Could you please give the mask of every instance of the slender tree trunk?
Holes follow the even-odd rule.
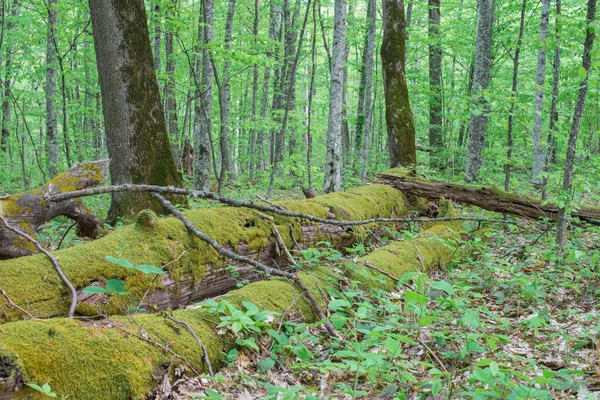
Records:
[[[542,5],[540,29],[539,37],[540,43],[538,50],[536,81],[536,89],[534,105],[534,116],[533,139],[534,161],[532,177],[532,183],[539,186],[542,182],[542,175],[545,157],[545,150],[542,143],[542,121],[543,105],[544,87],[546,64],[546,51],[544,47],[548,32],[548,27],[550,0],[542,0]]]
[[[59,158],[59,151],[58,128],[56,106],[56,87],[57,71],[56,67],[57,59],[55,44],[56,37],[57,13],[56,8],[59,0],[48,0],[48,20],[46,50],[46,82],[45,86],[46,94],[46,146],[48,161],[48,170],[51,177],[55,177],[58,173],[60,159]]]
[[[341,161],[342,131],[342,115],[344,72],[345,42],[346,36],[346,19],[347,5],[346,0],[335,0],[334,13],[334,29],[332,49],[331,76],[328,129],[327,134],[325,175],[324,184],[324,192],[335,192],[341,190]]]
[[[2,112],[1,117],[0,151],[8,153],[8,141],[10,134],[9,126],[11,118],[11,100],[10,102],[12,79],[12,64],[14,56],[14,50],[7,46],[5,51],[4,72],[4,76],[0,76],[0,80],[3,80],[0,90]],[[7,7],[2,3],[2,15],[3,23],[7,13],[15,18],[19,12],[20,0],[13,0],[11,7]],[[13,23],[9,20],[3,24],[2,39],[0,45],[0,55],[2,54],[3,44],[3,38],[13,29]]]
[[[256,167],[256,149],[257,145],[256,140],[256,131],[255,127],[257,123],[257,112],[258,90],[259,71],[258,64],[255,63],[253,67],[252,89],[251,120],[252,122],[249,134],[249,159],[248,163],[249,179],[253,181]],[[254,45],[258,47],[259,39],[258,35],[259,31],[259,0],[254,0],[254,6],[253,41]]]
[[[429,145],[431,150],[430,157],[430,162],[433,168],[441,165],[440,153],[442,145],[442,56],[442,52],[440,40],[440,0],[428,0],[429,10],[429,23],[428,27],[429,49],[429,83],[430,87],[429,108]]]
[[[375,41],[375,37],[377,4],[376,0],[368,0],[367,23],[368,25],[364,41],[360,83],[358,96],[357,123],[355,137],[355,152],[358,164],[360,162],[359,175],[363,184],[366,177],[366,163],[368,160],[368,154],[370,142],[369,131],[370,133],[370,122],[372,118],[371,102],[372,90],[373,68],[373,58]],[[365,160],[365,150],[366,152],[366,162]]]
[[[464,144],[464,139],[465,133],[469,132],[469,126],[470,120],[462,118],[459,128],[458,147],[462,148]],[[474,59],[470,64],[468,73],[467,84],[465,91],[469,97],[471,93],[473,85],[474,75]]]
[[[221,165],[219,184],[219,191],[230,178],[235,178],[234,165],[231,149],[231,141],[230,134],[231,122],[230,75],[229,77],[230,59],[227,54],[223,69],[223,76],[219,88],[219,99],[221,123],[220,135]],[[224,48],[226,52],[230,50],[233,33],[233,22],[235,10],[235,0],[230,0],[229,5],[225,29]],[[213,61],[213,68],[217,67]],[[213,71],[216,77],[217,71]]]
[[[558,114],[557,107],[559,90],[560,72],[560,34],[559,23],[561,11],[561,0],[556,0],[555,31],[555,36],[556,46],[554,50],[553,71],[553,86],[550,116],[547,146],[547,150],[545,156],[545,173],[543,177],[542,188],[542,199],[547,201],[547,190],[548,178],[547,173],[549,172],[551,165],[554,161],[553,155],[556,154],[556,124],[558,120]]]
[[[161,71],[161,17],[160,0],[155,0],[156,2],[153,7],[152,12],[152,16],[154,24],[153,33],[153,47],[154,49],[153,54],[154,68],[157,73]],[[158,82],[160,89],[160,79]]]
[[[347,93],[348,71],[348,60],[350,45],[347,40],[345,44],[344,59],[343,84],[342,109],[342,129],[341,133],[342,139],[342,157],[341,159],[342,167],[341,175],[343,180],[346,173],[346,168],[350,161],[351,156],[350,151],[351,142],[350,137],[349,127],[347,119]],[[351,3],[348,6],[348,12],[347,19],[352,19],[354,15],[353,7]]]
[[[317,5],[313,4],[313,25],[312,36],[311,59],[311,68],[307,102],[307,131],[306,135],[307,149],[307,154],[306,158],[307,164],[307,185],[309,189],[313,189],[312,174],[312,117],[313,97],[315,93],[316,57],[316,45],[317,23]]]
[[[510,108],[508,117],[507,140],[507,160],[504,166],[505,175],[504,186],[504,191],[509,191],[510,187],[512,155],[513,151],[513,135],[514,115],[517,95],[519,60],[524,28],[525,15],[527,3],[527,0],[523,0],[521,11],[519,33],[513,59],[513,66]]]
[[[195,187],[199,190],[210,190],[210,175],[212,144],[211,140],[212,118],[212,98],[213,72],[211,62],[211,55],[206,47],[214,41],[214,0],[203,0],[202,3],[200,21],[198,31],[198,41],[203,45],[202,56],[197,58],[196,71],[196,76],[198,80],[201,73],[201,87],[196,87],[196,99],[194,109],[194,126],[193,131],[195,147],[194,151],[195,159]]]
[[[171,152],[153,61],[145,9],[142,2],[135,0],[89,0],[101,92],[108,152],[110,159],[111,184],[138,183],[181,186],[182,182]],[[114,224],[119,216],[130,218],[143,209],[149,208],[162,212],[166,211],[148,195],[129,193],[113,194],[108,216],[109,223]],[[186,203],[180,198],[175,200],[180,203]]]
[[[587,93],[587,89],[591,67],[591,56],[595,35],[595,28],[591,25],[595,22],[596,6],[596,0],[588,0],[586,23],[586,35],[582,60],[582,68],[586,71],[586,75],[580,83],[580,87],[577,100],[575,107],[573,120],[570,131],[568,142],[564,173],[563,188],[563,196],[569,196],[565,201],[568,205],[570,201],[575,157],[576,152],[577,138],[579,132],[582,119],[584,106]],[[566,206],[559,209],[559,216],[557,226],[557,245],[564,246],[566,242],[567,214]]]
[[[384,85],[385,103],[385,111],[387,127],[387,135],[390,154],[390,163],[391,167],[404,166],[412,166],[416,164],[415,125],[409,101],[405,70],[405,55],[406,51],[405,42],[405,25],[404,4],[403,0],[384,0],[383,13],[383,20],[384,30],[381,51],[381,59]]]
[[[472,92],[473,98],[471,108],[469,134],[467,147],[466,170],[466,180],[469,182],[477,181],[479,173],[484,163],[482,153],[485,146],[485,138],[487,126],[489,107],[483,93],[487,88],[490,80],[491,58],[491,53],[494,12],[494,0],[478,0],[478,15],[475,64]]]
[[[170,140],[174,160],[179,160],[179,130],[177,112],[177,104],[175,90],[175,81],[176,63],[174,57],[174,48],[173,44],[174,36],[174,28],[173,24],[176,17],[177,0],[170,0],[171,3],[166,12],[166,19],[167,26],[165,34],[165,47],[166,69],[167,78],[164,89],[165,109],[167,120],[167,128]]]

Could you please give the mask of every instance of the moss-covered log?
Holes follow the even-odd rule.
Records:
[[[204,243],[186,232],[182,223],[174,218],[157,218],[152,212],[141,212],[135,224],[121,228],[101,239],[55,253],[65,274],[78,290],[80,302],[76,311],[81,315],[114,314],[125,313],[131,306],[140,307],[155,309],[173,308],[229,291],[240,281],[258,279],[259,275],[249,266],[238,264],[235,275],[226,267],[231,264]],[[184,214],[194,225],[223,245],[247,256],[251,256],[272,267],[278,262],[285,263],[285,257],[277,258],[271,224],[275,224],[287,245],[293,247],[292,231],[296,240],[305,245],[311,245],[324,239],[339,247],[349,246],[357,236],[340,226],[306,223],[296,219],[274,215],[271,222],[255,211],[242,208],[219,207],[188,211]],[[44,318],[67,315],[70,297],[45,256],[38,255],[0,262],[0,286],[13,301],[34,316]],[[321,217],[329,217],[347,220],[404,215],[407,210],[402,193],[386,185],[370,185],[346,192],[326,195],[299,201],[284,201],[279,204],[289,210],[302,212]],[[83,294],[81,290],[90,285],[102,286],[111,278],[123,279],[126,290],[132,293],[124,302],[122,298]],[[134,264],[149,264],[164,268],[166,272],[160,279],[111,264],[105,260],[106,256],[122,258]],[[25,317],[22,311],[15,307],[0,293],[0,321],[11,321]]]
[[[550,203],[544,204],[537,199],[503,191],[493,187],[486,187],[456,184],[426,179],[413,176],[404,169],[392,169],[377,175],[377,182],[390,185],[410,195],[432,200],[438,200],[442,197],[460,203],[472,205],[492,211],[533,219],[545,218],[556,221],[558,217],[559,206]],[[571,216],[595,225],[600,225],[600,207],[581,207],[571,213]]]
[[[169,365],[186,367],[188,371],[207,372],[201,348],[188,331],[160,314],[153,315],[143,314],[130,317],[115,317],[99,322],[86,322],[64,319],[52,319],[44,321],[22,321],[5,324],[0,329],[0,399],[20,398],[38,394],[23,386],[24,382],[49,383],[55,392],[79,399],[144,399],[164,374]],[[430,268],[449,263],[453,253],[452,246],[447,246],[448,240],[458,238],[459,222],[448,224],[437,224],[424,231],[417,239],[392,243],[358,260],[368,262],[389,273],[400,277],[405,272],[419,270],[425,272]],[[248,300],[268,310],[295,315],[307,321],[314,320],[313,312],[305,297],[293,284],[276,278],[270,281],[259,281],[227,294],[227,300],[237,305],[243,300]],[[230,337],[217,335],[215,317],[202,308],[175,311],[172,315],[179,320],[187,322],[206,346],[213,368],[223,363],[223,353],[234,345]],[[330,268],[320,267],[298,274],[316,296],[325,293],[324,288],[339,279]],[[353,280],[361,281],[365,288],[381,288],[384,279],[389,290],[395,283],[381,275],[377,280],[364,277],[370,274],[357,274],[355,269],[347,269]],[[168,346],[169,351],[164,351],[164,346]]]
[[[92,186],[101,185],[104,181],[104,171],[108,166],[109,160],[95,162],[76,165],[59,175],[51,181],[36,189],[0,198],[2,205],[3,214],[11,225],[33,236],[41,225],[59,216],[65,216],[77,222],[77,235],[84,237],[96,238],[102,230],[101,225],[95,215],[83,205],[80,199],[71,199],[58,202],[52,202],[48,200],[51,196],[59,193],[82,189]],[[0,260],[9,259],[33,254],[37,251],[32,244],[0,225]]]

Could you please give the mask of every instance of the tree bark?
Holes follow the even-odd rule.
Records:
[[[229,335],[218,335],[214,316],[203,307],[196,307],[165,314],[141,314],[125,317],[116,317],[94,322],[78,322],[73,320],[55,319],[47,321],[25,321],[2,325],[3,345],[0,350],[0,400],[14,396],[24,397],[33,391],[24,385],[24,378],[29,382],[50,382],[54,392],[82,400],[95,400],[127,398],[146,398],[167,372],[163,366],[169,365],[190,374],[198,374],[208,371],[207,359],[215,370],[225,363],[225,354],[234,346],[235,340]],[[458,239],[459,225],[436,224],[422,232],[419,238],[389,244],[357,260],[358,269],[345,269],[342,264],[338,267],[349,279],[360,282],[360,286],[365,289],[394,290],[396,278],[407,272],[428,270],[449,263],[454,253],[445,243]],[[280,279],[250,283],[242,289],[229,292],[225,300],[241,309],[243,301],[250,301],[269,311],[286,314],[290,312],[308,322],[318,320],[311,305],[301,291],[293,283]],[[333,276],[325,266],[300,273],[299,278],[316,298],[323,293]],[[365,278],[371,274],[377,275],[377,279]],[[373,267],[365,269],[365,263]]]
[[[79,236],[95,238],[104,230],[95,215],[78,199],[72,199],[59,202],[49,202],[48,198],[52,195],[77,188],[77,190],[104,183],[104,173],[108,166],[108,160],[98,162],[76,165],[39,188],[1,198],[3,214],[11,225],[33,236],[42,224],[46,223],[59,216],[65,216],[75,221],[78,227],[77,232]],[[30,243],[0,225],[0,260],[3,260],[35,254],[35,247]]]
[[[542,175],[546,153],[542,143],[542,121],[543,105],[544,87],[546,64],[546,50],[544,48],[548,32],[548,27],[550,0],[542,0],[541,20],[540,27],[539,38],[540,44],[538,48],[538,52],[536,78],[536,89],[534,105],[533,149],[533,154],[534,161],[533,165],[532,182],[535,185],[540,185],[542,182]]]
[[[177,111],[177,102],[175,90],[175,82],[176,62],[174,56],[173,39],[174,41],[174,21],[176,17],[177,0],[171,0],[166,12],[167,26],[165,34],[165,47],[166,69],[167,79],[164,90],[165,94],[165,111],[167,122],[167,129],[171,145],[171,149],[174,160],[179,160],[179,129]]]
[[[210,55],[207,46],[214,41],[214,0],[203,0],[200,10],[198,33],[198,41],[203,45],[202,56],[197,58],[196,71],[196,81],[201,77],[201,87],[196,87],[196,99],[194,109],[194,140],[195,146],[194,150],[195,160],[195,188],[199,190],[209,190],[210,184],[211,150],[213,145],[211,141],[212,119],[212,98],[213,74]]]
[[[429,146],[431,150],[430,155],[430,163],[432,167],[436,168],[441,166],[441,155],[439,154],[442,149],[442,52],[440,40],[440,0],[428,0],[429,12],[428,36],[429,44],[429,84],[430,88],[429,103]]]
[[[484,163],[482,152],[485,147],[485,140],[488,117],[488,103],[483,93],[487,88],[490,80],[491,60],[491,53],[493,26],[494,12],[494,0],[478,0],[478,15],[475,63],[473,84],[471,93],[473,98],[471,107],[469,131],[465,172],[467,173],[465,177],[468,182],[473,182],[479,180],[479,173]]]
[[[174,161],[169,142],[153,62],[145,10],[142,2],[136,0],[112,1],[89,0],[93,28],[93,32],[102,98],[108,153],[111,159],[110,170],[112,184],[133,183],[140,183],[181,186],[182,182]],[[113,225],[119,217],[131,218],[142,209],[151,208],[164,213],[162,206],[145,194],[113,194],[107,220]]]
[[[329,99],[329,114],[327,135],[325,172],[323,189],[326,193],[339,191],[341,187],[341,152],[342,140],[341,136],[342,120],[343,87],[344,79],[344,66],[346,31],[346,21],[347,5],[346,0],[335,0],[334,17],[334,29],[332,50],[330,96]]]
[[[580,129],[585,101],[587,94],[587,89],[591,65],[591,55],[595,38],[595,28],[591,25],[595,22],[596,8],[596,0],[588,0],[587,14],[586,19],[586,35],[582,60],[582,67],[585,72],[585,76],[580,82],[578,95],[568,141],[563,183],[563,192],[561,196],[565,204],[569,204],[572,196],[571,192],[572,188],[573,174],[578,134]],[[559,209],[556,243],[561,247],[566,244],[567,210],[565,206]]]
[[[57,57],[55,43],[56,38],[57,12],[56,8],[59,0],[48,0],[47,6],[48,8],[48,19],[46,49],[46,81],[45,85],[46,97],[46,147],[48,162],[48,170],[51,177],[55,177],[58,173],[59,165],[60,161],[59,156],[59,152],[58,129],[56,107],[56,89],[57,69],[56,70]]]
[[[186,232],[182,224],[173,218],[159,219],[148,210],[138,214],[137,223],[121,228],[101,239],[82,245],[54,252],[65,274],[80,292],[78,312],[87,315],[124,312],[114,304],[118,299],[80,293],[88,285],[101,285],[110,278],[123,278],[125,287],[140,302],[145,292],[149,290],[143,305],[163,309],[172,308],[225,292],[233,288],[239,280],[258,278],[252,266],[240,265],[239,278],[233,276],[225,269],[230,263]],[[273,266],[273,258],[282,266],[286,264],[277,254],[270,221],[256,211],[232,207],[201,208],[185,212],[187,218],[224,246]],[[2,262],[0,269],[0,286],[15,302],[28,308],[30,313],[42,317],[66,315],[69,304],[61,282],[44,278],[49,272],[48,259],[38,255]],[[407,212],[410,206],[406,205],[402,193],[391,187],[383,185],[369,185],[339,194],[330,194],[306,200],[280,202],[279,205],[290,211],[297,211],[321,217],[348,220],[359,220],[376,217],[388,217]],[[275,215],[273,221],[288,247],[293,246],[292,231],[296,240],[308,246],[323,240],[329,241],[338,248],[348,247],[358,238],[348,227],[329,224],[308,223],[299,219]],[[132,274],[106,262],[106,255],[116,256],[136,264],[167,265],[165,274],[156,285],[151,285],[152,277]],[[4,299],[0,294],[0,319],[12,320],[21,316],[18,310],[5,307]]]
[[[420,179],[409,174],[404,170],[389,170],[377,175],[377,182],[391,185],[397,189],[413,196],[433,200],[437,200],[443,197],[454,202],[472,205],[491,211],[532,219],[545,218],[557,221],[559,217],[559,206],[552,204],[545,204],[540,200],[503,191],[493,187],[488,187],[461,185],[438,181]],[[571,213],[571,215],[591,224],[600,225],[600,208],[592,207],[583,207]]]
[[[510,108],[508,117],[507,138],[507,160],[504,166],[505,175],[504,186],[504,190],[506,191],[510,190],[511,170],[512,157],[513,149],[513,134],[514,116],[517,94],[519,61],[523,34],[524,30],[525,12],[526,12],[527,0],[523,0],[521,10],[519,33],[513,59],[513,66]]]
[[[381,58],[384,84],[385,102],[385,112],[387,127],[387,135],[390,154],[390,163],[391,167],[404,166],[416,166],[415,124],[410,106],[405,71],[405,55],[406,51],[405,42],[406,32],[405,25],[404,0],[384,0],[383,13],[383,20],[384,30],[381,51]]]
[[[259,70],[257,62],[253,67],[251,113],[251,117],[252,125],[249,134],[249,143],[248,178],[253,181],[256,168],[257,130],[255,127],[257,124],[257,113]],[[253,34],[254,45],[258,47],[259,39],[258,35],[259,31],[260,14],[259,9],[259,0],[254,0],[254,11]]]
[[[14,56],[14,49],[7,46],[5,51],[4,70],[4,76],[0,76],[3,82],[0,86],[1,105],[2,111],[0,129],[0,151],[8,153],[8,142],[10,135],[10,130],[9,126],[11,118],[11,102],[10,98],[11,94],[12,78],[12,63]],[[19,8],[21,0],[13,0],[12,5],[2,10],[5,21],[2,33],[3,37],[7,36],[13,27],[13,23],[10,19],[6,18],[6,13],[10,17],[14,17],[18,16]],[[0,46],[0,57],[2,53],[2,46]]]
[[[366,32],[364,41],[360,83],[358,98],[357,123],[355,137],[355,152],[357,159],[357,163],[360,163],[359,174],[362,184],[366,183],[366,167],[368,163],[368,156],[370,145],[370,131],[372,119],[371,99],[372,95],[373,67],[373,56],[374,52],[377,4],[376,0],[368,0],[367,21],[368,27]]]

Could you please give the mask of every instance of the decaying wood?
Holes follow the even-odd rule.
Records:
[[[77,289],[79,300],[78,315],[118,314],[127,312],[128,306],[106,295],[84,294],[83,289],[88,286],[103,286],[107,280],[115,278],[124,280],[126,290],[133,293],[132,306],[161,310],[182,306],[229,291],[241,281],[262,279],[255,267],[244,262],[230,262],[196,238],[188,234],[181,222],[173,218],[158,218],[152,212],[144,211],[139,214],[135,224],[123,227],[98,240],[55,252],[66,275]],[[184,215],[205,233],[228,249],[272,267],[289,265],[288,260],[274,256],[275,240],[270,224],[275,224],[288,247],[294,245],[289,227],[291,223],[295,237],[302,245],[307,247],[326,240],[339,249],[351,246],[357,237],[348,226],[323,223],[313,223],[267,211],[274,219],[273,223],[260,217],[256,211],[238,207],[218,207],[185,211]],[[52,265],[43,257],[37,255],[0,262],[0,280],[2,287],[13,302],[37,317],[44,318],[67,315],[69,298],[60,280],[52,274]],[[284,210],[267,207],[280,213],[292,213],[301,210],[329,221],[340,219],[363,219],[400,216],[410,211],[401,192],[386,185],[370,185],[346,192],[321,196],[311,199],[278,203]],[[106,255],[126,259],[135,265],[148,264],[164,268],[165,272],[153,285],[154,277],[137,274],[105,261]],[[28,317],[0,298],[0,321],[10,321]],[[226,267],[235,265],[235,275]]]
[[[92,163],[77,164],[51,181],[36,189],[3,197],[4,215],[10,224],[31,235],[43,224],[59,216],[65,216],[77,222],[77,234],[83,237],[96,238],[102,231],[102,227],[95,215],[78,199],[68,199],[57,202],[49,201],[50,197],[63,192],[82,189],[92,186],[103,184],[104,178],[104,173],[109,163],[108,159]],[[11,231],[0,225],[0,260],[4,260],[34,254],[36,250],[31,243]]]
[[[498,189],[478,186],[463,185],[431,180],[410,176],[403,170],[391,170],[377,175],[377,182],[390,185],[403,192],[411,195],[431,200],[437,200],[443,197],[458,203],[473,205],[491,211],[532,219],[546,218],[553,221],[557,221],[559,207],[553,204],[543,204],[540,200],[503,191]],[[582,207],[571,213],[571,216],[594,225],[600,225],[600,207]]]
[[[113,317],[102,321],[84,322],[57,318],[46,321],[24,321],[2,325],[0,336],[0,399],[24,398],[33,392],[23,382],[41,383],[50,382],[54,392],[80,400],[95,399],[144,398],[162,377],[155,373],[163,367],[183,368],[189,373],[193,371],[206,372],[210,364],[214,369],[223,365],[226,352],[235,344],[230,335],[218,335],[216,327],[220,320],[204,308],[189,308],[173,312],[170,316],[143,314],[126,317]],[[392,276],[400,276],[406,272],[432,268],[449,263],[454,251],[441,239],[457,239],[459,227],[436,224],[422,232],[423,237],[389,244],[356,261],[371,263]],[[317,320],[309,303],[298,288],[285,280],[277,279],[253,283],[227,294],[226,300],[240,308],[241,302],[247,300],[263,308],[274,312],[291,314],[296,318],[309,322]],[[321,267],[298,273],[299,277],[316,297],[335,277],[329,268]],[[367,278],[368,274],[356,273],[354,268],[339,271],[366,288],[393,289],[396,285],[384,275],[381,280]],[[180,322],[190,327],[183,330]]]

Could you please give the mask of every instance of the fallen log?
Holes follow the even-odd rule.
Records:
[[[559,206],[550,203],[544,204],[537,199],[503,191],[493,187],[481,187],[436,181],[413,176],[404,169],[399,168],[386,171],[377,175],[377,183],[389,185],[407,194],[431,200],[437,200],[443,197],[458,203],[473,205],[491,211],[532,219],[546,218],[555,222],[558,218]],[[600,207],[581,207],[571,213],[571,216],[594,225],[600,225]]]
[[[95,215],[84,205],[80,199],[69,199],[57,202],[48,201],[50,197],[59,193],[64,192],[83,189],[92,186],[102,184],[104,180],[104,172],[108,166],[109,160],[105,160],[91,163],[78,164],[37,189],[2,197],[4,215],[10,224],[33,236],[41,225],[59,216],[65,216],[77,222],[77,234],[82,237],[96,238],[104,230]],[[36,253],[36,249],[31,243],[5,228],[0,223],[0,260],[30,255]]]
[[[168,316],[143,314],[127,317],[114,317],[98,322],[83,322],[65,319],[53,319],[42,321],[22,321],[5,324],[0,330],[0,400],[36,395],[24,383],[50,384],[54,392],[79,399],[144,399],[169,370],[184,368],[188,374],[208,371],[203,352],[196,338],[200,339],[206,348],[211,365],[216,368],[223,364],[224,354],[234,346],[233,338],[217,334],[216,326],[220,321],[201,307],[172,312],[173,317],[188,324],[196,336],[172,322]],[[424,272],[439,265],[445,265],[451,260],[454,250],[446,245],[448,241],[459,238],[460,222],[436,224],[423,231],[418,239],[396,242],[381,248],[358,260],[359,267],[361,262],[368,262],[389,273],[400,276],[405,272],[419,270]],[[299,289],[286,280],[275,280],[255,282],[225,295],[228,301],[239,306],[245,299],[268,310],[289,315],[308,321],[314,321],[313,309]],[[332,268],[318,267],[297,274],[315,296],[319,296],[335,277]],[[381,281],[386,281],[389,289],[396,285],[384,275],[375,280],[347,268],[346,273],[365,288],[382,288]]]
[[[123,314],[131,307],[162,310],[177,307],[227,292],[244,280],[256,280],[261,277],[252,266],[230,262],[204,243],[188,234],[181,222],[172,217],[159,219],[151,211],[143,211],[138,216],[136,223],[122,228],[96,241],[55,252],[64,273],[77,289],[79,301],[76,311],[78,315]],[[44,318],[67,315],[70,297],[47,259],[42,254],[0,262],[0,322],[6,322],[28,317],[22,310],[33,316]],[[193,210],[183,213],[191,222],[222,245],[274,267],[286,263],[285,258],[276,256],[271,224],[253,210],[233,207],[218,207]],[[290,211],[301,211],[321,218],[360,219],[405,215],[408,211],[403,194],[387,185],[370,185],[346,192],[325,195],[299,201],[283,201],[278,204]],[[297,218],[273,215],[273,221],[287,246],[291,247],[294,237],[306,246],[322,241],[329,241],[338,248],[349,247],[358,238],[347,227],[328,224],[308,223]],[[91,285],[104,287],[107,280],[114,279],[124,280],[124,290],[131,292],[127,305],[113,296],[83,294],[83,288]],[[164,268],[165,274],[158,278],[119,267],[106,261],[106,255],[128,260],[135,265],[148,264]],[[235,265],[235,275],[227,267],[231,264]]]

